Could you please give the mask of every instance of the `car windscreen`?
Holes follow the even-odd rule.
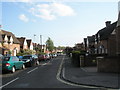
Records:
[[[9,61],[10,59],[10,57],[4,57],[3,56],[2,61]]]
[[[31,59],[31,56],[23,56],[22,60],[23,59]]]

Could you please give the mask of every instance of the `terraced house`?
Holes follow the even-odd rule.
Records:
[[[17,38],[20,43],[20,50],[23,50],[28,49],[28,45],[25,37],[19,37],[21,38]]]
[[[2,54],[2,36],[0,32],[0,54]]]
[[[120,11],[119,9],[118,21],[116,29],[116,54],[120,56]],[[119,5],[120,7],[120,2]]]
[[[115,50],[116,46],[116,34],[114,32],[115,28],[116,30],[117,21],[111,24],[111,21],[106,21],[108,22],[104,22],[106,23],[106,27],[102,28],[104,29],[99,30],[95,36],[95,51],[96,49],[95,53],[98,54],[104,54],[115,55],[116,53],[116,48]]]
[[[0,49],[1,47],[0,52],[1,54],[6,55],[11,54],[12,56],[16,56],[16,55],[20,50],[20,43],[17,39],[13,33],[3,30],[0,30]]]

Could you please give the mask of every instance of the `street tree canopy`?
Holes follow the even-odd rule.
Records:
[[[52,52],[54,48],[54,44],[52,40],[50,39],[52,38],[48,38],[48,40],[46,42],[47,49]]]

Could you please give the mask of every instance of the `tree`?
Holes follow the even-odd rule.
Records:
[[[62,46],[58,46],[57,49],[59,50],[63,50],[67,47]]]
[[[48,40],[46,42],[46,46],[48,50],[52,52],[54,48],[54,44],[52,40],[50,39],[52,38],[48,38]]]

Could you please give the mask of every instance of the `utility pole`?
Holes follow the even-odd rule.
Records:
[[[34,49],[36,52],[36,48],[35,37],[36,35],[34,33]]]
[[[42,53],[42,35],[40,35],[40,39],[41,51]]]

